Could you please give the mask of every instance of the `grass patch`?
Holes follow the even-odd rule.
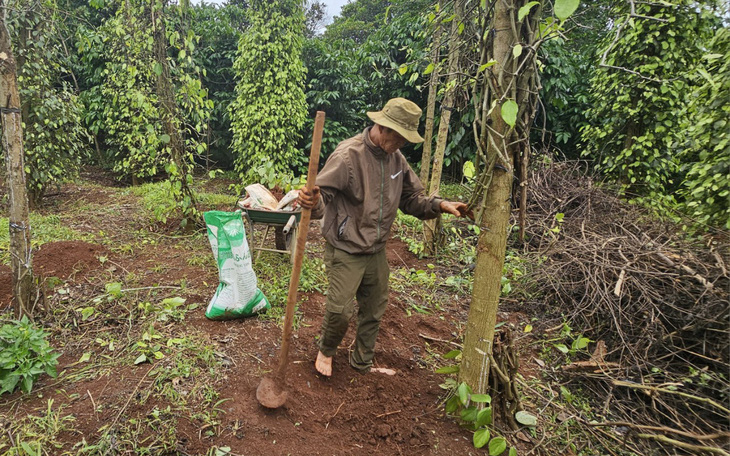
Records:
[[[277,326],[282,324],[285,312],[292,267],[289,256],[270,252],[262,252],[261,257],[254,263],[253,267],[257,275],[258,285],[271,304],[271,308],[265,313],[258,315],[262,320],[276,322]],[[313,258],[305,255],[303,262],[299,286],[299,292],[311,292],[315,291],[324,292],[327,282],[323,261],[318,258]],[[301,314],[297,312],[294,319],[294,325],[295,329],[299,327]]]
[[[35,213],[30,213],[31,237],[31,243],[33,248],[37,248],[41,245],[52,241],[81,240],[88,241],[94,238],[91,235],[78,232],[64,225],[62,218],[55,214],[49,215],[42,215]],[[10,257],[9,248],[10,244],[9,229],[9,219],[5,217],[0,217],[0,263],[10,265]]]
[[[0,453],[10,456],[52,454],[58,454],[59,449],[63,446],[58,440],[58,436],[63,432],[74,432],[73,423],[76,419],[71,415],[63,415],[63,405],[54,409],[54,399],[49,399],[45,410],[40,415],[29,415],[20,421],[6,420],[11,425],[7,430],[8,434],[17,436],[12,444],[8,439],[0,439]]]

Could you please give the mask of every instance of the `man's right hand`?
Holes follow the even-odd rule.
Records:
[[[311,192],[305,187],[304,187],[299,190],[299,195],[298,202],[301,207],[307,209],[313,209],[318,203],[320,196],[320,187],[315,185]]]

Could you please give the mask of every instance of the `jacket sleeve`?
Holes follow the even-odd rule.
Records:
[[[336,193],[347,189],[352,176],[350,162],[346,153],[340,150],[335,150],[328,158],[323,168],[316,178],[316,183],[320,188],[320,198],[317,205],[313,208],[311,218],[316,219],[322,218],[325,206],[332,201]]]
[[[441,213],[440,208],[440,204],[443,198],[437,197],[428,198],[425,194],[425,190],[419,178],[404,159],[404,174],[403,187],[399,207],[404,213],[414,216],[420,219],[430,219],[435,218]]]

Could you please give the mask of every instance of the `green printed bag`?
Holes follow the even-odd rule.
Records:
[[[219,285],[205,313],[206,317],[213,320],[222,320],[247,317],[270,308],[270,304],[264,295],[257,287],[257,279],[252,267],[251,256],[240,212],[209,211],[204,213],[208,236],[219,271]]]

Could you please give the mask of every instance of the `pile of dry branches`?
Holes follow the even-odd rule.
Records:
[[[728,233],[714,233],[692,238],[682,233],[676,224],[658,219],[639,207],[622,202],[615,194],[599,185],[576,162],[545,165],[534,173],[529,185],[525,249],[535,265],[532,276],[540,290],[545,314],[566,317],[572,327],[593,340],[605,343],[606,350],[585,365],[591,368],[570,370],[568,375],[593,389],[603,406],[603,415],[614,425],[645,442],[658,442],[668,455],[679,448],[690,453],[727,454],[730,423],[729,343],[730,319],[728,260]]]

